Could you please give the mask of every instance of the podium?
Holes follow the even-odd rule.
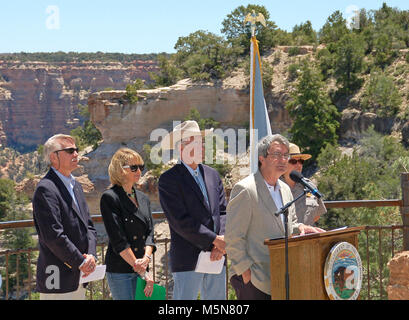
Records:
[[[329,300],[324,283],[324,266],[328,255],[332,247],[339,242],[348,242],[358,249],[358,235],[365,227],[353,227],[343,229],[314,234],[308,234],[304,236],[293,236],[288,239],[288,253],[289,267],[290,289],[290,300]],[[268,239],[263,242],[268,246],[270,257],[270,270],[271,296],[272,300],[285,300],[286,295],[285,280],[285,239]]]

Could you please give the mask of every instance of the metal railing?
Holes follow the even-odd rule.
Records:
[[[2,265],[3,263],[3,275],[2,283],[3,293],[0,289],[0,299],[32,299],[32,294],[35,287],[35,270],[39,248],[28,248],[13,250],[0,250],[0,277],[2,273]],[[157,254],[153,253],[152,261],[151,265],[155,282],[162,282],[166,288],[166,298],[169,298],[169,285],[170,279],[168,271],[168,246],[170,242],[170,238],[164,238],[155,240],[157,246],[164,246],[164,268],[163,272],[157,270],[158,267]],[[90,283],[87,287],[87,297],[92,300],[96,295],[96,289],[100,295],[103,300],[109,299],[110,292],[105,279]],[[0,232],[7,230],[11,230],[34,227],[34,220],[20,220],[18,221],[12,221],[0,222]],[[100,261],[105,265],[105,257],[107,246],[107,242],[97,242],[97,254]],[[103,223],[102,215],[93,215],[92,219],[94,223]],[[163,219],[166,217],[160,212],[153,212],[153,219]],[[22,279],[22,272],[21,267],[24,263],[27,270],[26,278]],[[14,257],[14,268],[11,267],[11,261]],[[11,284],[10,278],[13,278],[12,290],[10,290]],[[158,280],[162,273],[164,278]]]
[[[389,278],[389,273],[386,266],[388,262],[398,252],[403,250],[403,231],[409,229],[402,225],[392,225],[390,226],[366,226],[359,236],[360,246],[364,243],[364,250],[359,250],[362,260],[365,260],[362,288],[361,292],[361,296],[368,300],[378,299],[381,300],[387,299],[387,294],[386,290]],[[371,237],[373,239],[378,243],[376,248],[369,245]],[[386,231],[390,236],[384,236]]]
[[[408,228],[400,224],[391,226],[366,226],[360,235],[359,242],[360,254],[366,262],[364,266],[364,276],[362,288],[364,299],[386,299],[386,284],[388,276],[385,264],[395,253],[404,249],[404,231]],[[5,291],[4,298],[8,299],[12,298],[17,299],[25,298],[32,299],[32,294],[35,283],[33,275],[36,262],[34,258],[38,252],[37,248],[24,249],[0,251],[0,262],[3,256],[5,267],[5,279],[3,279],[3,286]],[[156,252],[153,256],[152,266],[154,281],[163,284],[166,288],[166,298],[171,297],[170,287],[171,277],[168,271],[168,246],[170,242],[170,238],[156,239],[157,247],[164,246],[163,263],[158,263]],[[364,200],[360,201],[328,201],[324,202],[327,208],[352,208],[363,207],[367,208],[386,207],[402,207],[404,200]],[[87,295],[89,299],[109,299],[109,290],[105,279],[91,284],[87,288]],[[33,220],[0,222],[0,231],[34,226]],[[13,292],[10,291],[10,259],[15,255],[15,264]],[[98,254],[103,264],[105,260],[106,243],[98,243]],[[21,266],[24,256],[28,265],[26,279],[21,279]],[[378,237],[378,248],[371,248],[369,239]],[[165,219],[164,213],[157,212],[153,213],[154,219]],[[93,215],[92,218],[95,223],[103,223],[101,215]],[[386,240],[384,234],[387,230],[390,235]],[[226,285],[226,296],[229,296],[229,289]],[[162,270],[157,269],[162,265]]]
[[[368,299],[382,299],[386,297],[385,287],[388,276],[387,268],[385,268],[386,261],[393,257],[397,250],[409,250],[409,173],[401,173],[402,200],[386,200],[324,201],[325,204],[328,209],[335,208],[366,208],[389,207],[399,207],[402,219],[403,225],[385,226],[366,226],[359,236],[359,248],[362,248],[362,243],[365,243],[365,250],[360,249],[360,255],[365,257],[366,262],[364,276],[365,287],[362,287],[362,293],[361,297]],[[0,263],[2,258],[5,262],[5,298],[10,299],[10,267],[11,261],[15,264],[14,278],[15,284],[11,287],[15,288],[15,298],[21,298],[21,281],[24,287],[27,286],[27,291],[28,299],[32,299],[33,277],[32,265],[36,263],[33,258],[33,254],[39,250],[32,248],[22,248],[14,251],[8,250],[0,251]],[[170,241],[169,238],[155,240],[158,245],[163,244],[165,248],[163,256],[164,261],[163,266],[163,272],[158,272],[156,268],[160,265],[156,260],[156,253],[154,254],[153,265],[154,280],[157,281],[156,275],[160,275],[165,278],[158,281],[163,282],[166,288],[166,298],[170,297],[169,287],[170,279],[168,271],[168,245]],[[0,232],[8,229],[12,229],[30,227],[34,226],[33,220],[0,222]],[[109,296],[105,280],[101,280],[101,289],[94,290],[98,283],[94,283],[89,286],[89,298],[92,299],[100,294],[102,299],[107,299]],[[25,263],[20,261],[25,254],[28,266],[27,271],[27,279],[20,280],[20,269],[23,269]],[[103,263],[105,260],[105,244],[98,244]],[[390,241],[386,241],[382,234],[386,229],[391,231]],[[163,213],[156,212],[152,214],[154,219],[161,219],[165,218]],[[369,243],[372,243],[376,233],[378,246],[377,250],[371,247]],[[102,216],[92,216],[93,221],[97,223],[102,223]],[[226,284],[226,296],[229,296],[229,286]],[[228,275],[226,275],[226,282],[227,284]],[[15,261],[12,261],[15,254]],[[398,231],[398,235],[394,234]]]
[[[35,278],[33,274],[35,275],[35,270],[38,254],[38,248],[27,248],[29,249],[7,250],[0,250],[0,261],[4,259],[4,277],[2,281],[4,294],[0,291],[0,299],[26,299],[31,300],[35,285]],[[89,299],[93,300],[96,294],[96,289],[103,300],[108,299],[110,294],[105,278],[99,281],[89,283],[87,290],[87,294]],[[156,246],[164,245],[165,249],[164,260],[165,260],[164,275],[164,280],[160,280],[164,285],[166,289],[166,298],[169,299],[169,282],[170,280],[168,272],[168,259],[167,255],[170,238],[156,239]],[[107,245],[106,243],[97,243],[97,255],[99,260],[104,264]],[[155,283],[159,282],[158,279],[158,264],[156,255],[154,252],[151,266],[152,268]],[[22,273],[21,266],[25,262],[27,271],[26,278],[22,278]],[[15,268],[11,268],[11,264],[10,262],[13,257],[15,258]],[[10,279],[12,275],[13,277],[13,290],[10,290]],[[25,261],[22,261],[23,254],[28,256],[24,257]]]

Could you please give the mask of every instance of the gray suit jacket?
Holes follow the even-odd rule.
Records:
[[[226,210],[227,214],[225,238],[227,254],[231,262],[232,269],[231,276],[235,274],[240,275],[245,271],[250,268],[251,272],[251,281],[254,286],[266,294],[271,294],[270,281],[270,261],[268,247],[264,244],[264,240],[268,239],[284,237],[285,233],[284,226],[281,217],[276,217],[275,213],[278,209],[275,204],[260,172],[258,172],[249,176],[237,183],[231,191],[230,200]],[[293,197],[289,186],[282,181],[278,180],[280,186],[283,205],[293,200]],[[289,215],[288,234],[291,235],[294,229],[299,227],[294,205],[289,208]]]

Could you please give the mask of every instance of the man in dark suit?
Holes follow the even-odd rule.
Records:
[[[81,300],[85,299],[85,291],[84,286],[79,284],[81,270],[85,276],[94,271],[96,264],[96,234],[83,193],[82,187],[71,174],[78,166],[78,150],[72,137],[67,135],[58,134],[48,139],[44,146],[44,156],[46,161],[51,167],[47,174],[39,183],[36,188],[33,199],[33,213],[35,225],[38,234],[39,248],[39,256],[37,266],[37,290],[40,294],[40,299],[47,300],[72,300],[76,299]]]
[[[192,300],[197,299],[199,291],[201,300],[213,299],[218,300],[225,299],[226,282],[224,266],[220,274],[200,273],[195,271],[198,258],[201,251],[211,252],[210,259],[214,261],[222,259],[225,252],[225,243],[224,239],[226,200],[222,182],[216,170],[208,166],[201,164],[203,156],[202,134],[196,121],[186,121],[174,128],[173,132],[163,138],[161,145],[163,149],[177,149],[180,153],[180,162],[162,174],[159,180],[159,196],[161,205],[168,220],[171,234],[170,261],[170,267],[174,281],[174,290],[173,299]]]

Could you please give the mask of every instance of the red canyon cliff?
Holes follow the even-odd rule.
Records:
[[[78,104],[86,104],[90,93],[108,88],[123,89],[137,78],[149,80],[149,72],[155,71],[157,67],[153,61],[134,61],[133,63],[103,62],[94,61],[90,62],[53,63],[37,62],[16,62],[0,61],[0,141],[2,145],[16,146],[21,149],[35,148],[38,144],[42,144],[51,135],[57,133],[68,133],[72,129],[78,126],[79,116]]]

